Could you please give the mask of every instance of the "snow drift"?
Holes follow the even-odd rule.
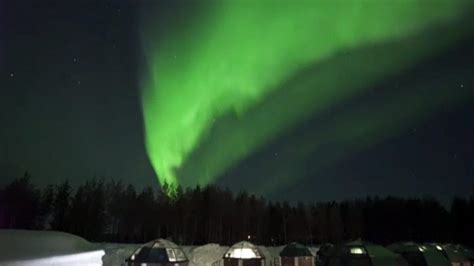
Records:
[[[193,249],[190,253],[188,257],[190,261],[190,266],[200,265],[203,266],[212,266],[212,263],[221,259],[226,251],[227,251],[228,247],[217,245],[219,244],[208,244],[206,245],[200,246]]]
[[[0,265],[23,265],[27,266],[32,265],[38,266],[47,265],[102,265],[102,256],[105,254],[103,250],[98,248],[93,244],[80,237],[67,233],[52,231],[9,230],[0,230]]]

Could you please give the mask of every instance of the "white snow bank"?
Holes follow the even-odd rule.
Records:
[[[8,230],[0,230],[0,265],[102,265],[102,258],[104,251],[96,248],[96,246],[82,238],[71,234],[53,231]]]
[[[27,259],[18,259],[2,262],[0,262],[0,265],[5,266],[67,266],[98,266],[102,265],[102,257],[105,253],[102,251],[93,251],[89,252],[85,252],[74,254],[67,255],[51,256],[43,258]]]
[[[268,266],[273,266],[274,264],[275,258],[278,258],[279,254],[279,253],[283,247],[273,247],[257,246],[262,253],[265,258],[265,265]]]
[[[221,246],[218,244],[205,244],[207,245],[200,246],[193,249],[190,253],[189,257],[188,257],[190,262],[188,266],[212,266],[212,262],[213,263],[219,260],[223,257],[225,252],[230,248],[225,246]]]
[[[274,265],[275,259],[277,259],[278,258],[280,253],[285,246],[277,246],[263,247],[259,246],[259,247],[264,253],[264,255],[266,259],[266,265]]]
[[[317,257],[317,252],[319,251],[320,247],[320,246],[313,247],[309,246],[308,248],[311,253],[314,257]]]
[[[179,246],[184,252],[187,258],[189,259],[189,256],[190,258],[192,252],[196,247],[197,246]]]
[[[103,244],[102,248],[104,249],[105,253],[104,257],[103,258],[103,265],[106,266],[110,266],[123,265],[125,261],[125,259],[132,255],[133,252],[142,245],[140,244]]]

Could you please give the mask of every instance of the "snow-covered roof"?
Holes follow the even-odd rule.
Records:
[[[188,259],[183,251],[180,247],[174,243],[168,240],[162,239],[156,239],[145,244],[137,249],[126,261],[133,262],[151,263],[164,262],[187,262]]]
[[[391,251],[398,253],[402,255],[406,253],[416,254],[421,259],[426,261],[426,265],[430,266],[435,265],[444,265],[449,266],[450,264],[449,260],[445,257],[443,253],[434,246],[432,245],[424,245],[412,242],[404,242],[400,243],[390,244],[388,247]]]
[[[340,245],[337,245],[330,249],[327,255],[329,264],[340,265],[344,265],[349,262],[354,260],[358,261],[358,265],[387,266],[408,266],[407,262],[404,260],[397,254],[381,246],[365,241],[357,240]]]
[[[280,254],[281,257],[303,257],[308,256],[312,257],[313,256],[309,249],[305,246],[301,244],[294,242],[292,242],[284,247]]]
[[[449,248],[445,248],[445,253],[450,261],[453,262],[468,262],[469,260],[469,259],[464,252],[460,252],[459,250]]]
[[[158,248],[178,248],[178,245],[173,242],[169,240],[163,239],[158,239],[150,241],[145,244],[147,246]]]

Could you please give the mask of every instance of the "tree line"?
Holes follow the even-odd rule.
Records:
[[[181,189],[180,185],[173,190],[175,197],[167,197],[170,187],[165,184],[156,190],[150,186],[138,191],[130,184],[125,185],[122,181],[94,178],[74,188],[67,181],[41,188],[32,185],[29,174],[25,175],[0,188],[0,228],[48,230],[57,230],[72,233],[93,241],[122,242],[145,242],[155,238],[167,238],[181,244],[194,245],[209,243],[231,244],[249,238],[256,243],[264,245],[279,245],[294,241],[307,244],[334,243],[360,238],[382,244],[411,240],[419,242],[452,242],[474,246],[474,195],[469,198],[455,198],[447,209],[436,200],[429,197],[417,198],[377,197],[337,202],[326,202],[290,204],[286,202],[274,202],[243,192],[234,195],[230,190],[212,186]]]

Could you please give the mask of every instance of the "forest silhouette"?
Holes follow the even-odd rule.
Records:
[[[253,242],[264,245],[279,245],[295,241],[311,245],[329,242],[336,243],[360,238],[384,245],[399,241],[458,243],[474,246],[474,194],[467,198],[454,198],[447,208],[431,197],[413,198],[385,197],[371,197],[337,202],[291,203],[270,201],[243,191],[234,195],[230,190],[214,186],[187,188],[177,187],[175,198],[169,198],[166,193],[169,186],[165,184],[159,189],[149,186],[137,191],[133,185],[110,179],[93,178],[78,186],[71,186],[68,181],[39,188],[32,183],[29,174],[20,177],[0,188],[0,228],[15,229],[55,230],[72,233],[97,242],[141,243],[157,238],[167,238],[184,245],[196,245],[208,243],[217,243],[229,245],[241,240],[250,238]]]

